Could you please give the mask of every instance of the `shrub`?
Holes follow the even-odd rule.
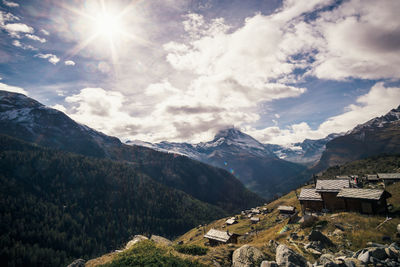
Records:
[[[196,245],[177,245],[174,247],[176,251],[177,251],[184,254],[197,255],[204,255],[208,252],[208,248]]]

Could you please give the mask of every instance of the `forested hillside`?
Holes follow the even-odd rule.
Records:
[[[181,234],[190,228],[227,214],[223,209],[200,201],[181,191],[163,185],[151,179],[145,174],[129,164],[94,158],[41,148],[4,136],[0,136],[0,262],[1,266],[61,266],[78,257],[89,258],[107,252],[120,246],[132,235],[140,233],[151,233],[171,237]]]

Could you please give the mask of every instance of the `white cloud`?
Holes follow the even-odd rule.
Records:
[[[318,129],[312,130],[306,122],[292,125],[285,129],[281,129],[275,126],[259,130],[248,127],[245,131],[262,142],[286,145],[302,141],[306,138],[313,139],[325,138],[329,133],[335,133],[346,132],[352,129],[359,124],[364,123],[372,118],[384,115],[392,109],[398,107],[400,96],[400,87],[385,87],[383,83],[379,82],[374,85],[367,94],[358,97],[355,104],[347,106],[342,114],[329,118],[324,122],[319,125]]]
[[[40,32],[45,35],[48,36],[50,35],[50,32],[44,29],[41,29]]]
[[[19,7],[19,4],[17,3],[5,0],[3,0],[3,4],[9,7]]]
[[[19,93],[23,94],[28,95],[28,92],[23,89],[24,88],[13,86],[11,86],[0,82],[0,90],[2,90],[12,92]]]
[[[75,66],[75,62],[71,60],[66,60],[68,61],[64,61],[64,64],[68,66]]]
[[[34,31],[35,30],[31,27],[25,24],[21,23],[10,23],[2,26],[2,28],[6,30],[10,35],[12,37],[17,38],[21,38],[20,33],[33,33]]]
[[[36,48],[30,45],[25,45],[27,44],[22,43],[18,40],[13,40],[12,44],[17,47],[19,47],[25,50],[27,49],[35,51],[36,50],[37,50]]]
[[[43,43],[47,42],[46,41],[46,39],[44,38],[42,38],[38,36],[31,34],[25,34],[25,37],[29,38],[29,39]]]
[[[64,106],[60,104],[56,104],[56,105],[51,106],[51,108],[56,109],[64,113],[68,112],[67,111],[67,110]]]
[[[48,59],[49,62],[55,65],[60,61],[60,57],[59,59],[56,55],[52,54],[44,54],[40,53],[35,55],[35,57],[41,58],[44,59]]]

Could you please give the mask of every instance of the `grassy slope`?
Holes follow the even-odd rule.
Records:
[[[186,244],[195,244],[203,247],[207,239],[203,238],[204,233],[212,228],[226,230],[240,234],[250,233],[245,238],[241,238],[238,244],[231,244],[211,247],[206,255],[202,256],[185,256],[183,257],[198,261],[203,264],[210,265],[215,261],[219,262],[222,266],[231,266],[231,256],[234,250],[245,244],[248,244],[260,248],[266,255],[266,259],[271,260],[275,260],[275,255],[269,248],[268,243],[271,239],[288,245],[312,262],[316,259],[313,255],[304,250],[303,243],[307,243],[307,240],[300,241],[291,240],[289,237],[291,233],[296,232],[298,236],[306,237],[311,231],[312,227],[303,229],[297,224],[290,225],[287,232],[281,234],[277,233],[287,224],[288,219],[280,220],[276,208],[280,205],[293,205],[300,211],[300,205],[294,190],[278,199],[262,207],[266,207],[270,209],[274,209],[272,213],[264,215],[260,215],[261,221],[256,227],[252,225],[249,219],[237,214],[239,223],[231,226],[225,226],[225,221],[229,218],[222,218],[202,227],[198,227],[193,229],[176,239],[175,242],[183,241]],[[386,241],[386,243],[390,243],[394,241],[399,241],[396,235],[396,226],[400,223],[400,219],[397,214],[400,209],[400,183],[387,186],[386,190],[392,194],[392,197],[388,199],[388,203],[393,205],[392,219],[377,228],[387,218],[384,216],[372,216],[355,213],[343,212],[323,215],[319,217],[319,223],[326,221],[326,225],[320,230],[339,246],[333,251],[345,249],[356,251],[361,248],[366,247],[367,242],[385,243],[382,238],[385,237],[390,237],[391,241]],[[382,157],[353,162],[342,166],[342,170],[355,174],[362,173],[361,169],[369,173],[373,173],[379,171],[396,171],[399,165],[399,157]],[[335,224],[341,224],[345,229],[344,233],[340,235],[334,235]],[[336,175],[335,170],[331,169],[324,175]],[[112,259],[103,259],[103,263]],[[297,194],[301,190],[297,189]],[[183,256],[179,253],[175,255]],[[89,264],[88,266],[97,266]]]

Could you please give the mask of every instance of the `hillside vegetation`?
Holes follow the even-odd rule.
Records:
[[[315,262],[320,256],[305,249],[304,245],[309,242],[306,237],[315,229],[319,230],[334,242],[335,246],[327,248],[326,253],[336,253],[340,251],[354,252],[366,247],[369,242],[384,244],[389,244],[395,241],[399,241],[396,228],[400,221],[398,214],[400,207],[400,182],[385,187],[392,195],[387,202],[393,206],[388,218],[384,215],[368,215],[351,212],[342,212],[321,214],[316,222],[304,227],[297,223],[288,225],[288,219],[280,217],[277,209],[278,205],[288,205],[295,206],[298,211],[302,209],[294,191],[262,207],[274,210],[270,213],[256,216],[262,220],[257,224],[252,224],[247,216],[236,214],[239,223],[228,226],[224,222],[231,216],[222,218],[204,226],[194,228],[176,239],[174,243],[182,243],[189,246],[196,246],[208,248],[207,254],[195,256],[179,254],[176,250],[171,253],[185,259],[189,259],[210,266],[216,262],[223,266],[232,266],[232,252],[245,244],[259,248],[264,254],[266,260],[275,260],[275,250],[270,244],[270,239],[290,247],[296,252],[302,255],[310,262]],[[359,174],[374,173],[382,171],[389,172],[397,171],[399,167],[399,156],[388,156],[365,159],[346,164],[340,167],[343,173]],[[241,234],[238,244],[221,245],[216,247],[208,247],[204,245],[208,240],[203,237],[206,232],[212,228]],[[335,166],[322,175],[326,177],[331,177],[338,174]],[[99,263],[111,262],[115,259],[115,255],[108,258],[103,258]],[[87,266],[97,266],[97,264],[92,265],[90,261]]]
[[[114,249],[127,241],[129,237],[137,233],[153,233],[172,238],[199,224],[203,224],[219,217],[228,215],[226,211],[219,207],[202,202],[181,191],[164,185],[150,178],[133,165],[46,149],[4,136],[0,136],[0,265],[5,266],[62,266],[76,258],[83,258],[87,259]]]

